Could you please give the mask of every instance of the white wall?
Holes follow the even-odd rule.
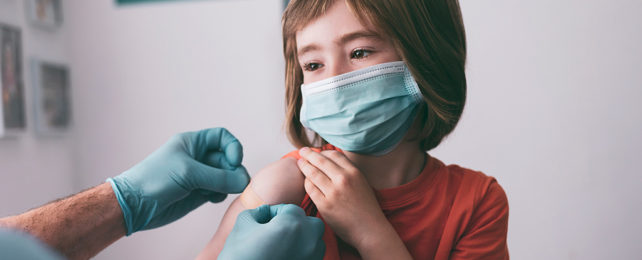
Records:
[[[77,180],[81,188],[94,185],[129,168],[162,144],[174,133],[224,125],[241,140],[245,149],[244,163],[252,174],[270,162],[278,159],[291,149],[282,131],[283,105],[283,61],[281,51],[280,28],[281,0],[189,1],[116,7],[113,0],[90,1],[76,0],[68,2],[69,7],[67,19],[70,26],[74,84],[76,135],[75,152]],[[136,234],[120,241],[100,255],[96,259],[187,259],[195,257],[212,236],[224,211],[231,200],[219,205],[210,204],[202,207],[185,218],[165,228]]]
[[[468,104],[461,124],[451,137],[435,154],[446,161],[482,170],[497,177],[507,192],[510,204],[509,247],[514,259],[642,259],[639,235],[642,230],[642,180],[639,162],[642,155],[642,51],[642,17],[642,1],[628,0],[576,0],[558,1],[552,0],[524,1],[493,0],[489,1],[461,1],[468,38],[470,59],[468,65],[469,93]]]
[[[71,136],[67,136],[43,138],[35,136],[34,108],[32,78],[29,61],[33,56],[48,61],[66,63],[68,55],[67,26],[65,25],[55,30],[43,30],[31,25],[26,17],[24,1],[14,0],[0,0],[0,23],[10,25],[21,28],[22,43],[22,72],[27,123],[27,129],[23,132],[0,138],[0,216],[13,215],[60,197],[68,195],[72,190],[71,182],[73,167],[73,162],[71,154]]]
[[[509,247],[513,259],[638,259],[642,257],[637,235],[642,229],[642,179],[635,163],[642,152],[642,105],[642,51],[641,19],[642,2],[634,0],[612,0],[522,1],[493,0],[489,1],[461,1],[469,42],[469,97],[464,117],[454,134],[432,154],[447,162],[481,170],[498,178],[508,194],[510,205]],[[245,164],[252,173],[291,149],[282,132],[283,104],[283,66],[280,38],[280,0],[225,0],[174,2],[116,8],[112,0],[66,0],[65,25],[58,35],[24,31],[25,51],[62,60],[69,56],[72,72],[74,123],[72,138],[37,139],[31,134],[0,141],[0,215],[15,213],[64,194],[94,185],[129,168],[167,140],[174,133],[214,126],[226,126],[245,144]],[[123,239],[99,255],[96,259],[185,259],[194,257],[212,235],[228,202],[218,205],[206,205],[172,225]],[[0,18],[22,23],[22,12],[5,12],[19,0],[0,0]]]

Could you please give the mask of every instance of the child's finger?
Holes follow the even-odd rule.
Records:
[[[322,205],[323,204],[325,200],[325,196],[321,190],[309,179],[305,177],[304,184],[304,188],[306,192],[309,196],[312,201],[318,206]]]
[[[340,167],[346,170],[357,170],[357,169],[354,165],[343,153],[336,150],[326,150],[321,152],[322,155],[331,160]]]
[[[311,164],[320,170],[332,180],[334,180],[337,175],[341,172],[342,168],[340,167],[331,160],[327,158],[321,154],[314,151],[306,147],[300,149],[299,153],[303,159],[307,160]]]
[[[321,191],[325,194],[327,190],[332,186],[332,182],[325,173],[320,170],[305,160],[300,158],[297,162],[298,167],[308,180],[315,184],[315,186],[319,187]]]

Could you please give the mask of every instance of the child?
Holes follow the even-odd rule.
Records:
[[[284,53],[286,60],[286,95],[288,135],[293,144],[300,148],[258,172],[242,196],[231,204],[212,240],[201,254],[201,258],[213,258],[220,252],[239,212],[263,203],[273,204],[288,203],[300,205],[308,215],[321,217],[327,226],[323,238],[326,245],[325,259],[509,259],[506,241],[508,218],[508,203],[505,193],[495,179],[478,172],[452,165],[446,165],[425,153],[438,145],[455,127],[463,110],[466,95],[465,62],[466,54],[465,33],[457,0],[294,0],[288,5],[283,18]]]

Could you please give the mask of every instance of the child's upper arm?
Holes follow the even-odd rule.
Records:
[[[296,164],[296,159],[288,157],[275,162],[265,167],[256,174],[246,189],[250,188],[265,202],[272,205],[285,203],[288,204],[299,204],[302,200],[305,194],[303,185],[304,177]],[[237,197],[228,208],[213,238],[197,258],[200,259],[212,259],[216,258],[223,248],[226,239],[233,227],[237,217],[240,212],[246,209]]]
[[[297,166],[295,158],[288,157],[280,160],[267,166],[254,176],[248,187],[252,189],[265,203],[273,205],[276,204],[300,204],[305,194],[304,185],[304,176]]]

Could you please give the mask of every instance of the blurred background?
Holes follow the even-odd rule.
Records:
[[[9,39],[10,31],[20,30],[21,43],[18,67],[22,80],[4,81],[5,86],[21,85],[26,126],[0,132],[0,216],[12,215],[93,186],[124,171],[147,156],[175,133],[219,126],[229,128],[244,144],[246,166],[252,174],[293,149],[283,133],[284,87],[280,21],[284,0],[202,0],[118,5],[114,0],[62,0],[56,17],[47,17],[22,0],[0,0],[0,24],[8,28],[0,36]],[[465,113],[456,131],[431,154],[447,163],[458,164],[496,177],[507,193],[510,202],[509,247],[513,259],[642,259],[639,236],[642,230],[642,178],[638,163],[642,154],[642,82],[642,1],[630,0],[509,1],[505,0],[476,1],[462,0],[461,4],[468,37],[468,66],[469,94]],[[195,257],[212,236],[233,195],[224,203],[206,205],[167,227],[139,233],[121,240],[98,255],[95,259],[187,259]],[[48,96],[52,89],[64,89],[64,95],[53,95],[68,116],[61,125],[42,123],[40,86],[49,82],[37,72],[41,62],[54,65],[61,80],[44,92]]]

